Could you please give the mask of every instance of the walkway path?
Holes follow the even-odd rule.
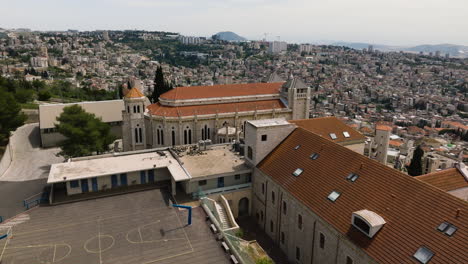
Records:
[[[27,124],[19,128],[15,131],[10,139],[10,147],[12,148],[13,156],[13,160],[10,166],[3,175],[0,175],[0,181],[26,181],[47,178],[51,164],[56,163],[63,162],[63,158],[55,155],[59,150],[58,148],[40,149],[40,136],[38,123],[34,123],[32,124]]]

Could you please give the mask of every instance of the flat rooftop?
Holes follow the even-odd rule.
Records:
[[[25,212],[10,220],[0,224],[0,234],[9,233],[13,236],[0,240],[0,260],[1,264],[26,263],[58,263],[91,264],[113,263],[128,264],[145,264],[149,263],[168,264],[184,263],[205,264],[230,264],[229,258],[211,232],[205,218],[206,214],[201,207],[194,208],[192,213],[192,225],[187,226],[187,211],[171,207],[172,201],[168,191],[160,189],[54,206],[39,207]]]
[[[92,113],[101,118],[103,122],[117,122],[122,121],[122,111],[125,110],[123,100],[106,100],[108,101],[85,102],[72,103],[62,104],[49,104],[39,105],[39,119],[40,129],[54,128],[56,123],[58,123],[56,119],[63,112],[63,108],[67,106],[75,105],[79,105],[87,112]]]
[[[174,158],[168,150],[158,152],[165,155],[160,155],[157,151],[138,154],[121,155],[108,157],[90,157],[90,159],[65,162],[65,163],[52,164],[49,175],[48,182],[49,184],[67,181],[83,179],[138,171],[160,168],[167,168],[176,182],[190,179],[190,176],[186,172],[178,161]]]
[[[273,126],[292,125],[286,119],[282,118],[277,118],[273,119],[269,119],[251,120],[247,122],[251,123],[253,126],[258,127],[266,127]]]
[[[181,153],[180,159],[183,164],[184,168],[188,171],[192,178],[203,177],[214,175],[226,174],[235,172],[242,173],[247,173],[251,171],[249,167],[245,165],[245,162],[243,158],[235,152],[231,151],[232,145],[225,144],[227,145],[211,145],[208,150],[202,152],[202,154],[196,154],[192,155],[188,154],[188,151]]]

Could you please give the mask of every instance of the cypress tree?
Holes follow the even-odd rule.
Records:
[[[153,103],[155,103],[159,101],[159,99],[160,95],[161,95],[167,91],[167,87],[165,82],[161,66],[159,66],[156,71],[155,75],[154,86],[150,99]]]
[[[422,158],[424,154],[424,150],[422,149],[420,145],[418,145],[413,154],[413,157],[409,166],[407,166],[407,170],[409,175],[412,176],[417,176],[422,175]]]

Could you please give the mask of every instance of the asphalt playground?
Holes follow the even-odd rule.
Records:
[[[187,211],[173,207],[170,195],[163,189],[152,190],[54,206],[42,206],[31,209],[5,222],[0,224],[0,235],[7,233],[8,237],[0,241],[0,264],[50,264],[54,263],[73,264],[105,264],[188,263],[230,263],[228,256],[222,249],[209,229],[204,211],[200,208],[194,208],[193,212],[192,225],[187,226]]]

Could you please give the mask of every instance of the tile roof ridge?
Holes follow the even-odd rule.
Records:
[[[395,176],[400,177],[403,179],[408,180],[411,184],[415,184],[419,187],[424,188],[436,190],[439,192],[439,195],[442,195],[444,199],[448,199],[453,201],[456,200],[457,202],[461,201],[466,202],[462,199],[454,196],[436,187],[421,181],[412,176],[403,173],[393,168],[386,166],[382,164],[378,161],[359,154],[348,148],[335,142],[328,140],[317,134],[311,131],[305,129],[301,127],[297,127],[294,131],[289,134],[277,147],[280,147],[283,142],[297,131],[301,131],[308,134],[312,134],[316,136],[325,143],[320,143],[326,146],[328,143],[329,145],[334,144],[338,148],[339,148],[343,151],[347,152],[352,153],[352,155],[362,156],[366,162],[371,163],[370,166],[376,166],[381,168],[381,170],[386,170],[392,173],[395,173]],[[367,165],[363,162],[361,162],[363,166]],[[267,157],[274,151],[273,149]],[[468,206],[468,201],[465,205]]]

